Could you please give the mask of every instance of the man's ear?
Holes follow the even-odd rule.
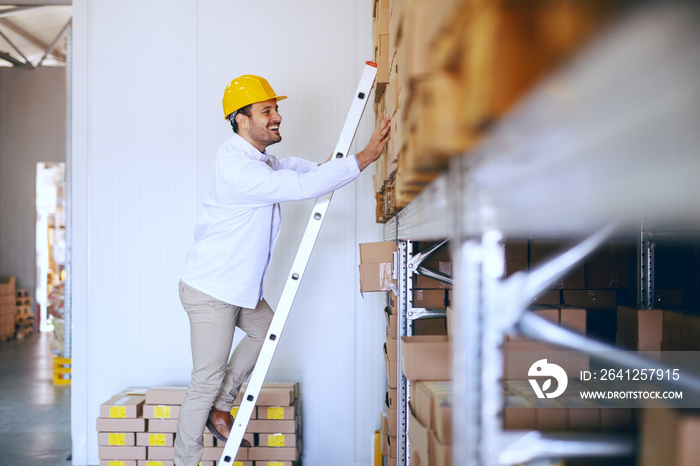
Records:
[[[239,128],[247,130],[248,128],[249,121],[249,117],[248,116],[244,114],[239,112],[236,116],[235,118]]]

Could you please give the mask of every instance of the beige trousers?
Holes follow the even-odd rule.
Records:
[[[191,380],[180,411],[177,432],[174,445],[175,466],[197,466],[201,459],[203,448],[203,434],[212,405],[223,412],[230,410],[242,384],[251,374],[265,338],[274,313],[265,300],[261,300],[255,309],[246,309],[223,302],[197,290],[180,281],[179,286],[180,299],[190,321],[191,346],[193,365]],[[242,329],[246,334],[229,359],[235,327]]]

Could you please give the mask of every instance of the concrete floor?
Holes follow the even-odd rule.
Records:
[[[61,466],[70,465],[71,443],[70,420],[70,386],[54,386],[52,382],[53,376],[53,356],[49,349],[50,333],[36,334],[22,340],[13,340],[0,343],[0,465],[45,466]]]

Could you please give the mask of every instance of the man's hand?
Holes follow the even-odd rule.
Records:
[[[385,117],[373,133],[365,149],[357,154],[357,157],[360,167],[361,172],[370,164],[379,158],[382,152],[390,138],[390,118],[388,114]]]

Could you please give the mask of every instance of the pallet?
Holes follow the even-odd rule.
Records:
[[[33,327],[34,321],[34,315],[32,314],[16,314],[15,319],[15,325],[32,325]]]
[[[34,315],[33,310],[31,306],[21,305],[19,305],[15,307],[15,311],[16,315]]]

